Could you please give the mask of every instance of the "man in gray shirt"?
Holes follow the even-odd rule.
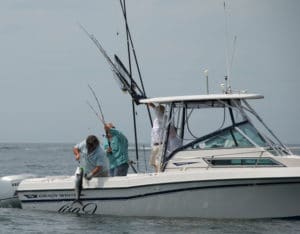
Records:
[[[83,167],[85,178],[89,180],[93,177],[104,177],[108,176],[108,172],[106,160],[105,156],[105,152],[103,150],[100,146],[99,141],[97,137],[93,135],[90,135],[83,141],[74,146],[73,151],[76,160],[78,160],[82,159],[83,161]]]

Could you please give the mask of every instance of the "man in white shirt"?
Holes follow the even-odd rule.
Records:
[[[165,110],[164,106],[160,105],[156,106],[152,103],[148,105],[154,109],[156,118],[154,119],[151,134],[151,145],[152,149],[149,164],[154,167],[155,171],[155,172],[159,172],[160,168],[161,158],[162,146],[163,142],[163,125],[165,120],[165,116],[164,114]]]

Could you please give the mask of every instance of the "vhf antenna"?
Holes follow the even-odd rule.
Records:
[[[225,93],[231,93],[230,76],[229,59],[229,47],[228,24],[228,15],[226,9],[226,4],[224,0],[224,5],[225,23],[225,36],[226,52],[225,50],[226,56],[226,67],[225,84]]]

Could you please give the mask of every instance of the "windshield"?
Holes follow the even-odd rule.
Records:
[[[199,148],[203,149],[222,148],[245,147],[251,147],[258,146],[265,147],[266,143],[254,127],[248,122],[244,122],[233,126],[231,126],[213,133],[207,135],[196,140],[191,146],[194,149]]]

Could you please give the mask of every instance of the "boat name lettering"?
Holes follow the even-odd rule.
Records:
[[[39,194],[38,197],[41,198],[49,197],[52,198],[58,197],[58,195],[56,194]]]
[[[24,197],[27,197],[25,198],[30,199],[37,198],[38,195],[36,194],[25,194]]]
[[[74,197],[74,194],[59,194],[59,197]]]
[[[85,214],[93,214],[95,213],[97,209],[97,205],[94,203],[87,203],[83,205],[82,205],[79,203],[68,203],[70,204],[66,204],[59,208],[58,213],[68,213]]]
[[[62,194],[64,193],[58,194],[53,193],[49,194],[39,194],[38,197],[41,198],[62,198],[71,197],[75,197],[75,195],[73,194]]]

